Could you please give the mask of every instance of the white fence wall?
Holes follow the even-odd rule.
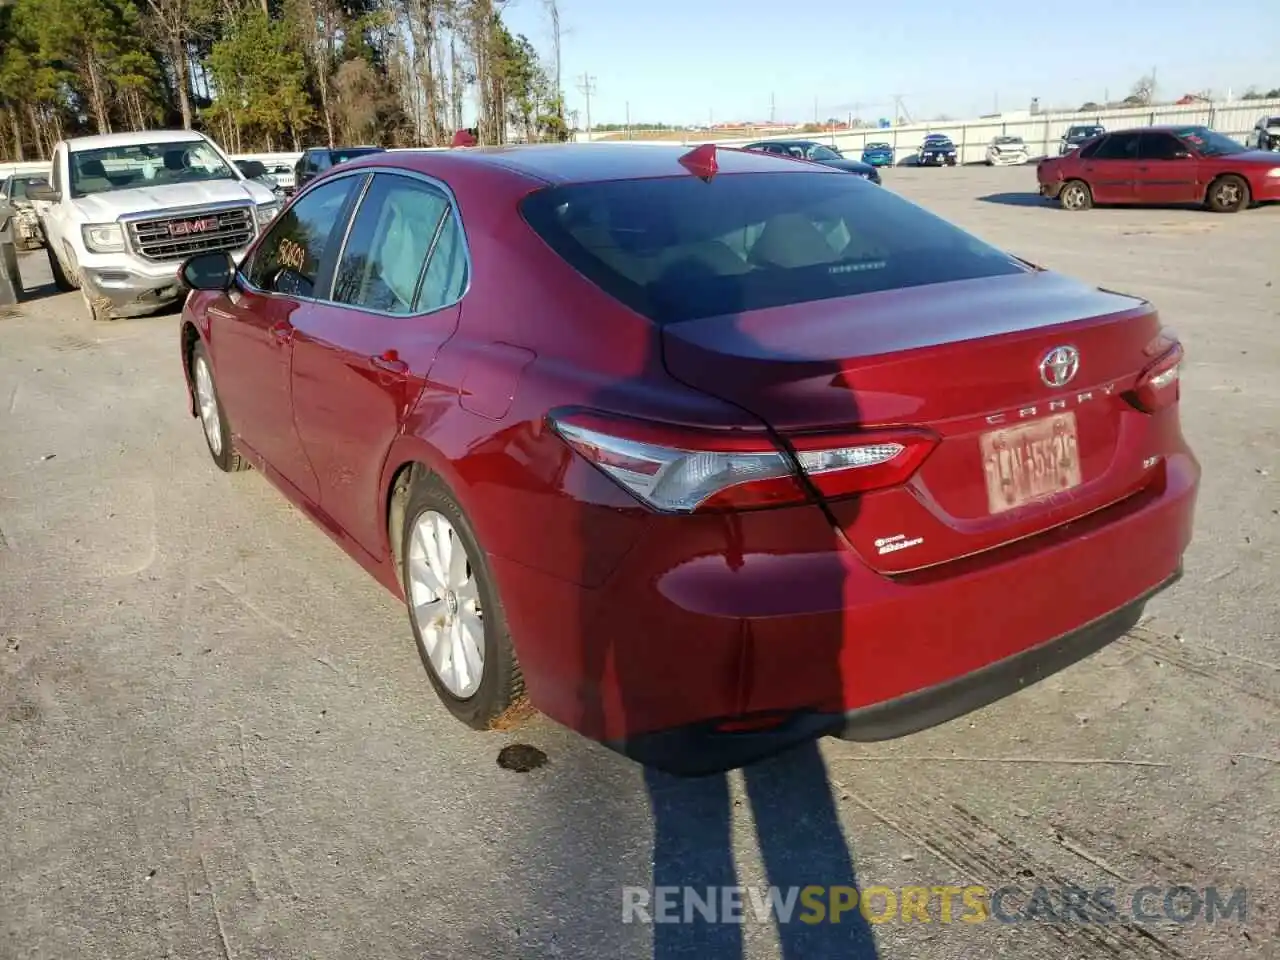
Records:
[[[1069,127],[1077,124],[1098,123],[1110,130],[1155,125],[1204,125],[1243,142],[1261,117],[1280,114],[1280,99],[1176,106],[1104,110],[1094,113],[1044,113],[1036,115],[1021,114],[1008,119],[997,117],[950,123],[914,124],[885,129],[872,128],[833,134],[805,134],[811,139],[832,143],[848,156],[857,157],[867,142],[886,142],[895,148],[895,157],[900,161],[914,154],[928,132],[948,135],[958,147],[959,162],[982,162],[988,145],[995,136],[1021,136],[1027,144],[1031,158],[1057,154],[1059,140]],[[789,139],[776,136],[759,139]],[[728,145],[733,141],[714,141]]]
[[[1020,136],[1026,141],[1031,156],[1056,155],[1059,139],[1072,124],[1099,123],[1108,129],[1167,124],[1202,124],[1243,142],[1261,116],[1280,115],[1280,98],[1264,100],[1219,102],[1182,106],[1165,106],[1103,110],[1095,113],[1060,113],[1024,114],[944,123],[940,122],[905,125],[886,129],[872,128],[832,134],[804,134],[809,138],[831,143],[855,159],[867,142],[889,142],[899,162],[913,155],[929,132],[949,135],[958,147],[960,163],[984,161],[986,147],[995,136]],[[302,154],[298,152],[235,154],[233,160],[254,159],[267,164],[293,164]],[[47,173],[48,162],[0,163],[0,179],[13,173]],[[712,142],[730,145],[750,140],[708,138],[691,131],[686,143]],[[794,134],[750,139],[794,139]],[[634,141],[657,146],[665,141]]]

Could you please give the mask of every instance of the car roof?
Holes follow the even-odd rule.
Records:
[[[204,135],[196,131],[181,129],[155,130],[107,134],[70,138],[66,142],[71,152],[107,148],[118,146],[130,146],[177,142],[189,142],[195,140],[208,141]]]
[[[376,163],[429,171],[437,164],[457,165],[458,169],[506,171],[549,184],[563,184],[617,180],[688,176],[690,172],[678,162],[693,146],[620,142],[517,145],[501,147],[463,148],[449,151],[411,150],[387,152]],[[716,154],[719,173],[740,173],[795,172],[795,160],[733,147],[717,147]],[[840,172],[815,165],[806,169],[816,174]],[[353,161],[351,166],[375,164],[371,159]]]
[[[1114,134],[1159,133],[1176,134],[1181,131],[1202,129],[1206,130],[1210,129],[1207,124],[1190,123],[1177,125],[1156,125],[1109,130],[1105,133]]]

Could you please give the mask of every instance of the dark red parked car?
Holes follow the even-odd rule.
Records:
[[[1170,126],[1114,131],[1092,139],[1064,156],[1040,160],[1037,171],[1041,195],[1056,199],[1064,210],[1083,211],[1097,204],[1201,204],[1216,212],[1237,212],[1262,202],[1280,201],[1280,158],[1272,153],[1251,149],[1204,126]]]
[[[1148,598],[1177,579],[1191,534],[1199,468],[1178,426],[1180,346],[1149,303],[1078,282],[1015,259],[864,179],[747,150],[594,144],[384,154],[347,163],[306,186],[238,265],[216,252],[186,262],[182,367],[214,461],[225,471],[255,465],[394,595],[406,598],[411,628],[436,691],[459,719],[485,728],[524,693],[547,715],[644,763],[686,775],[728,769],[821,735],[878,740],[935,725],[1020,689],[1112,642],[1137,621]]]

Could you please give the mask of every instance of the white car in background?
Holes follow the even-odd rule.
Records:
[[[1021,137],[1013,136],[996,136],[988,146],[986,153],[986,165],[1015,165],[1028,163],[1029,158],[1029,151],[1027,145]]]
[[[1246,145],[1258,150],[1280,152],[1280,116],[1270,116],[1259,119],[1255,126],[1250,140]]]

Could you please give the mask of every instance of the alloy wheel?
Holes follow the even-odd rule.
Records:
[[[195,364],[195,385],[200,418],[211,451],[215,457],[220,456],[222,451],[222,436],[219,410],[210,372],[206,360],[202,357],[197,357]]]
[[[1083,187],[1078,184],[1070,184],[1064,190],[1062,196],[1062,203],[1064,207],[1070,210],[1077,210],[1082,209],[1085,204],[1085,192]]]
[[[472,564],[458,532],[444,515],[427,509],[415,521],[408,552],[409,596],[411,614],[436,677],[453,696],[463,700],[471,696],[479,689],[484,676],[485,658],[485,635],[477,582]]]
[[[1232,208],[1239,204],[1241,198],[1239,185],[1232,181],[1228,180],[1219,184],[1215,190],[1215,199],[1218,206],[1225,209]]]

